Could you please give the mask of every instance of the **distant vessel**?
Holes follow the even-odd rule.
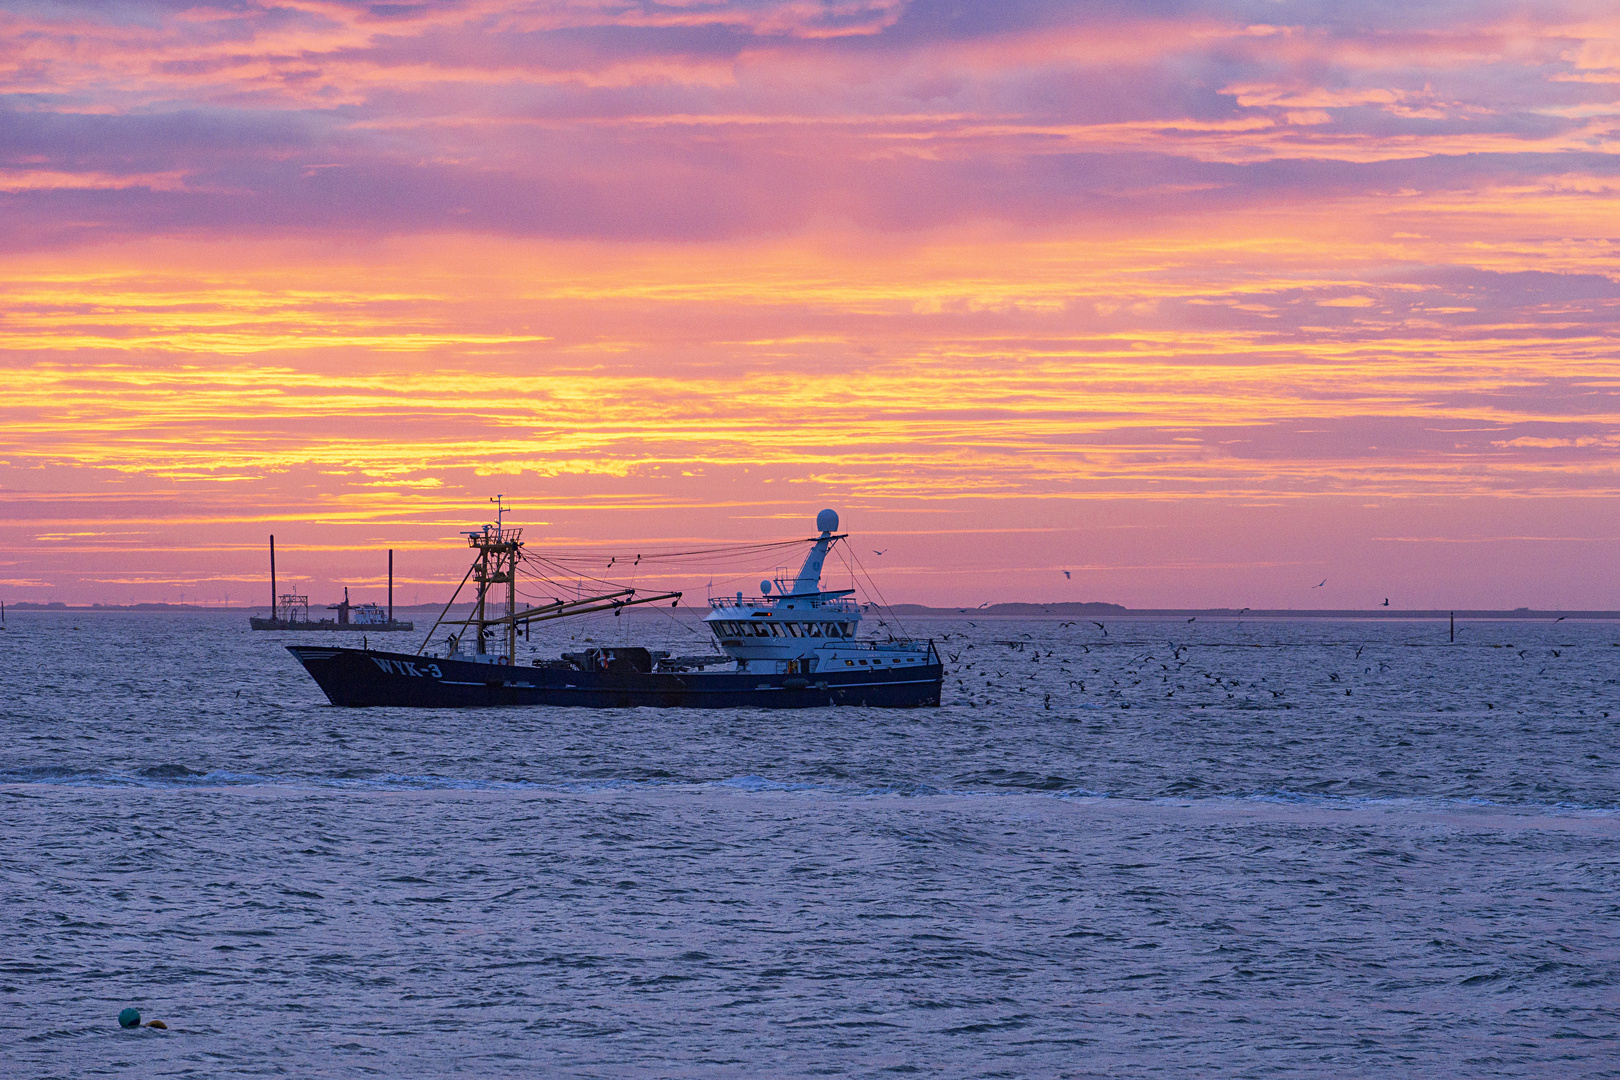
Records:
[[[443,612],[427,639],[442,625],[461,628],[449,637],[445,656],[321,646],[287,645],[334,705],[449,707],[541,705],[610,707],[799,708],[835,705],[898,707],[938,706],[944,671],[933,642],[889,636],[883,639],[856,637],[863,611],[848,590],[823,590],[819,581],[827,553],[839,539],[837,513],[824,509],[815,520],[821,535],[802,542],[811,546],[798,573],[790,580],[762,581],[761,596],[712,598],[704,622],[724,654],[680,657],[638,646],[598,646],[521,666],[515,662],[521,625],[630,606],[680,600],[679,591],[638,596],[634,587],[517,610],[517,583],[520,572],[531,565],[518,529],[503,526],[499,507],[496,523],[464,534],[477,554],[465,579],[476,582],[475,606],[467,619],[446,622]],[[754,547],[636,557],[636,561],[724,553],[729,556],[787,546],[763,543]],[[492,610],[496,585],[505,585],[504,614]],[[472,649],[462,646],[470,632]]]
[[[336,611],[336,618],[310,620],[308,596],[299,594],[278,594],[276,584],[275,549],[273,534],[270,538],[270,568],[273,606],[271,618],[250,616],[250,627],[255,630],[296,631],[358,631],[375,632],[408,631],[414,629],[413,622],[396,620],[393,616],[393,550],[388,550],[388,601],[386,609],[377,603],[351,604],[346,586],[343,600],[340,604],[327,605],[327,610]]]

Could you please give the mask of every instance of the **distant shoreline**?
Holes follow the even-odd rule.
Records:
[[[1089,602],[1024,603],[1007,601],[978,608],[936,607],[901,603],[890,608],[896,615],[926,617],[1041,618],[1117,618],[1310,619],[1435,620],[1513,620],[1544,621],[1560,619],[1606,621],[1620,620],[1620,611],[1585,610],[1489,609],[1280,609],[1176,608],[1133,609],[1111,603]],[[7,603],[7,612],[110,613],[187,613],[220,612],[251,614],[268,608],[161,603],[68,605],[60,602],[25,602]],[[436,613],[443,609],[443,604],[394,605],[395,613]],[[470,609],[471,604],[460,603],[450,610],[460,612]]]
[[[891,609],[898,615],[934,616],[1035,617],[1131,618],[1306,619],[1442,620],[1451,618],[1477,620],[1620,620],[1620,611],[1580,610],[1486,609],[1397,609],[1380,607],[1371,609],[1290,609],[1176,608],[1134,609],[1112,604],[1063,602],[1047,604],[1029,603],[998,603],[979,608],[943,608],[904,604],[894,605]]]

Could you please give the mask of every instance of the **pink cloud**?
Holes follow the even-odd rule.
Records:
[[[1376,27],[1340,4],[1257,10],[1240,4],[613,3],[354,4],[298,1],[271,6],[9,7],[0,22],[0,335],[9,394],[0,405],[0,554],[34,590],[76,589],[68,555],[115,552],[99,582],[158,591],[197,563],[197,581],[251,580],[259,533],[319,519],[337,529],[331,560],[355,560],[382,535],[429,552],[498,483],[568,538],[730,534],[831,501],[898,535],[980,535],[972,554],[1032,589],[1064,550],[1029,536],[1093,546],[1112,599],[1171,601],[1154,589],[1277,589],[1281,568],[1311,564],[1308,539],[1330,534],[1339,557],[1362,560],[1377,537],[1430,535],[1452,506],[1479,536],[1523,537],[1520,504],[1544,506],[1566,535],[1603,535],[1620,420],[1613,366],[1620,295],[1613,266],[1620,112],[1612,97],[1620,25],[1603,5],[1433,5],[1380,13]],[[914,599],[957,597],[974,571],[946,542],[918,541]],[[1276,508],[1272,536],[1211,540],[1254,502]],[[1097,515],[1155,537],[1144,549],[1084,531]],[[1396,557],[1415,588],[1439,571],[1421,555]],[[1383,516],[1359,509],[1362,498],[1403,507]],[[76,551],[46,556],[41,535]],[[1555,579],[1520,575],[1552,596]]]

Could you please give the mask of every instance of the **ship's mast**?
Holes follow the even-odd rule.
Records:
[[[509,663],[515,662],[517,637],[516,596],[517,565],[522,547],[521,529],[504,529],[503,515],[510,510],[502,505],[503,494],[489,500],[497,505],[497,522],[493,527],[486,525],[481,530],[467,532],[470,546],[478,551],[473,571],[477,594],[473,623],[477,626],[475,649],[477,654],[486,654],[485,629],[492,623],[505,623],[506,647],[504,655]],[[489,590],[493,585],[506,584],[505,618],[490,619],[488,610]]]
[[[504,626],[507,662],[515,663],[519,626],[610,609],[619,612],[622,608],[670,600],[677,604],[683,594],[674,591],[639,597],[633,588],[571,600],[558,600],[518,613],[516,599],[517,571],[523,545],[520,529],[505,529],[502,519],[508,511],[499,495],[489,500],[497,505],[497,523],[462,533],[478,554],[416,651],[420,655],[441,625],[458,625],[464,628],[451,642],[463,641],[468,628],[477,627],[476,654],[487,655],[484,633],[491,626]],[[446,617],[469,580],[476,581],[476,598],[469,618],[446,622]],[[506,586],[505,616],[491,617],[489,610],[489,588],[503,582]]]

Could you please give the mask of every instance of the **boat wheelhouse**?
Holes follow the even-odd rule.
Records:
[[[836,532],[840,523],[836,511],[822,510],[815,523],[820,531],[795,578],[761,581],[759,597],[710,597],[711,610],[704,620],[727,655],[736,659],[738,670],[807,675],[843,668],[877,670],[928,664],[931,648],[925,643],[901,639],[857,639],[863,608],[853,597],[854,589],[824,590],[820,583],[825,560],[833,544],[848,537]]]

